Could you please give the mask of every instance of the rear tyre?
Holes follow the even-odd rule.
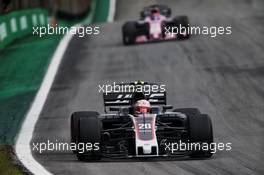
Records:
[[[186,114],[187,116],[191,115],[189,116],[195,116],[201,114],[200,110],[197,108],[181,108],[177,109],[174,109],[173,112],[180,112]]]
[[[161,9],[161,14],[167,17],[168,19],[171,15],[171,9],[166,6],[162,6]]]
[[[189,127],[190,139],[190,143],[204,143],[209,145],[210,148],[210,144],[213,143],[213,133],[212,124],[211,120],[209,116],[205,114],[201,114],[197,116],[189,116]],[[193,152],[190,156],[190,157],[195,158],[210,158],[213,154],[210,149],[206,150],[200,150],[202,149],[198,150],[193,150]]]

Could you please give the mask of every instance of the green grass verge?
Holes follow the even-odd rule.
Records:
[[[16,166],[13,162],[12,158],[10,156],[9,151],[10,151],[8,147],[4,146],[0,146],[0,174],[3,175],[22,175],[25,173],[22,173],[18,166]]]
[[[37,36],[30,36],[18,40],[5,48],[6,49],[0,51],[0,127],[0,174],[17,175],[23,174],[15,164],[11,160],[8,149],[5,145],[13,145],[15,140],[14,139],[20,127],[24,117],[40,85],[51,58],[62,36],[46,36],[42,38],[38,38]]]
[[[53,53],[56,48],[61,36],[48,36],[41,38],[34,36],[29,36],[29,37],[21,39],[17,41],[0,52],[0,119],[0,144],[4,144],[13,145],[15,137],[25,114],[39,87],[43,77]]]
[[[4,145],[14,145],[15,138],[27,111],[40,85],[53,54],[62,36],[46,36],[42,38],[35,36],[29,36],[18,40],[8,46],[3,50],[0,51],[0,123],[0,174],[17,175],[23,174],[17,165],[12,162],[9,152],[9,148]]]
[[[62,36],[57,36],[53,35],[51,36],[47,36],[40,38],[36,36],[28,36],[14,42],[1,51],[0,49],[0,128],[0,174],[17,175],[23,174],[17,165],[15,165],[11,159],[9,152],[9,147],[3,145],[14,145],[16,135],[21,126],[21,124],[28,109],[40,85],[53,54]],[[64,20],[60,20],[60,25],[66,26],[70,26],[76,23],[82,22],[88,24],[92,22],[102,22],[107,20],[109,1],[107,0],[99,0],[94,2],[93,0],[94,14],[88,15],[86,19],[70,21]]]
[[[40,85],[51,58],[60,40],[64,36],[52,35],[47,35],[41,38],[30,35],[21,39],[17,40],[2,50],[0,50],[0,127],[0,145],[3,144],[14,145],[14,139],[21,125],[23,118],[29,107]],[[88,24],[92,22],[101,22],[106,21],[108,13],[109,0],[98,0],[93,2],[91,9],[93,13],[90,13],[85,19],[68,21],[66,20],[59,20],[60,25],[65,26],[71,26],[75,23],[83,22]]]

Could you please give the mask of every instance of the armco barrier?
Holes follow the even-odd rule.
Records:
[[[24,10],[12,12],[6,15],[0,16],[0,49],[4,48],[6,45],[10,43],[16,39],[24,36],[33,32],[33,27],[36,26],[43,26],[47,25],[48,20],[48,14],[47,10],[41,9],[33,9],[29,10]]]

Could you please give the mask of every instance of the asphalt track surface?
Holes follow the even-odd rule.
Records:
[[[225,26],[232,25],[232,35],[223,35],[215,38],[199,35],[193,36],[190,40],[139,45],[127,47],[122,45],[121,32],[121,26],[124,21],[138,18],[138,12],[143,6],[155,3],[155,1],[131,0],[117,0],[116,22],[109,24],[100,24],[101,32],[100,36],[88,36],[84,38],[74,37],[71,42],[65,54],[61,65],[40,117],[36,125],[32,142],[62,141],[70,142],[70,115],[73,111],[86,110],[96,110],[103,113],[103,105],[102,94],[98,93],[98,85],[106,84],[114,82],[141,80],[166,84],[166,89],[168,93],[168,102],[176,107],[198,107],[202,112],[207,113],[212,117],[215,138],[215,142],[232,142],[232,151],[220,151],[215,154],[212,159],[204,160],[189,160],[183,159],[170,161],[157,159],[145,160],[103,160],[102,162],[88,163],[79,162],[71,152],[66,151],[48,152],[40,154],[34,152],[34,156],[46,169],[55,174],[87,174],[91,175],[140,174],[199,174],[203,175],[210,174],[264,174],[263,162],[264,158],[264,128],[264,24],[264,2],[260,0],[220,0],[201,0],[197,1],[173,0],[162,0],[173,9],[174,15],[188,14],[192,25]]]

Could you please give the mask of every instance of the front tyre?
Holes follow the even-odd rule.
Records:
[[[178,16],[173,19],[174,22],[177,26],[179,31],[177,35],[178,39],[182,40],[187,39],[191,38],[190,37],[190,33],[188,33],[188,30],[187,30],[189,26],[189,20],[187,16]],[[180,27],[182,27],[182,30],[180,30]],[[182,34],[185,32],[186,32],[186,34]]]
[[[208,146],[210,148],[210,144],[213,143],[213,131],[212,124],[211,120],[209,116],[205,114],[201,114],[197,116],[189,116],[189,124],[190,142],[192,143],[196,143],[207,144]],[[203,150],[199,149],[201,150],[193,150],[193,152],[190,156],[190,157],[195,158],[210,158],[213,154],[210,149],[207,149],[209,150]]]
[[[136,22],[128,22],[124,24],[122,28],[122,32],[123,42],[124,45],[131,45],[135,43],[136,35],[137,31]]]
[[[76,112],[72,113],[71,118],[71,143],[77,144],[78,140],[79,132],[79,128],[78,123],[81,117],[87,117],[92,116],[99,115],[99,113],[94,111],[78,111],[80,112]],[[75,154],[78,152],[75,150],[73,150],[73,153]]]
[[[101,158],[101,152],[100,148],[101,138],[101,122],[99,118],[98,119],[99,114],[97,113],[90,113],[86,116],[82,117],[79,118],[78,123],[78,129],[79,133],[78,135],[77,146],[83,145],[85,149],[85,150],[77,150],[76,154],[79,161],[93,161],[100,160]],[[90,149],[91,150],[86,150],[86,144]],[[94,146],[97,145],[96,147]]]
[[[73,112],[71,116],[71,142],[73,143],[77,143],[77,138],[79,134],[78,122],[81,117],[84,117],[95,116],[99,115],[99,113],[94,111],[80,111],[78,112]]]

